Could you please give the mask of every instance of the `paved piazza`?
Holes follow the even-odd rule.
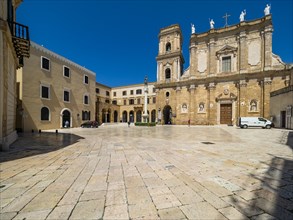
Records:
[[[0,173],[1,209],[0,219],[164,219],[275,219],[293,219],[293,160],[292,145],[288,143],[288,135],[292,138],[293,131],[274,129],[242,129],[226,126],[185,126],[129,127],[126,125],[107,125],[96,129],[80,128],[61,130],[58,135],[54,133],[26,134],[17,141],[10,152],[0,152],[1,169]]]

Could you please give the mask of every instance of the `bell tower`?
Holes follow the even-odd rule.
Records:
[[[157,64],[157,83],[166,83],[179,81],[180,77],[183,73],[183,69],[184,59],[182,53],[182,45],[183,39],[180,27],[177,23],[173,25],[169,26],[161,29],[159,35],[159,50],[157,58],[156,56]]]

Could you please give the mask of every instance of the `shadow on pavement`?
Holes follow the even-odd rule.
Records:
[[[268,168],[264,173],[259,175],[255,174],[251,174],[251,177],[259,181],[260,181],[260,187],[251,193],[255,193],[254,194],[253,198],[243,205],[243,200],[232,199],[236,208],[241,212],[252,219],[293,219],[293,132],[289,132],[287,138],[286,144],[292,151],[291,155],[288,155],[288,157],[279,157],[269,154],[272,158],[269,163],[263,162],[263,165]]]
[[[66,147],[75,143],[79,140],[85,138],[72,134],[64,133],[60,133],[56,134],[56,133],[43,132],[41,133],[29,133],[19,134],[19,139],[10,146],[10,150],[6,152],[0,152],[0,163],[3,162],[19,159],[32,156],[46,153],[60,149]]]

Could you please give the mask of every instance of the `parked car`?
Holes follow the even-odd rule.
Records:
[[[83,128],[98,128],[98,122],[96,121],[88,121],[81,124],[82,129]]]
[[[264,118],[260,117],[240,117],[238,121],[238,126],[241,128],[256,127],[260,127],[269,129],[274,126],[272,122]]]

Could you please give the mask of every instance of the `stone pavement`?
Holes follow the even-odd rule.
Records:
[[[106,126],[95,129],[89,128],[79,128],[62,130],[58,135],[54,133],[26,134],[17,141],[10,152],[0,152],[0,193],[1,198],[0,219],[194,219],[293,219],[293,147],[287,145],[290,132],[285,130],[271,129],[243,129],[225,126],[185,126],[129,127],[125,126]]]

